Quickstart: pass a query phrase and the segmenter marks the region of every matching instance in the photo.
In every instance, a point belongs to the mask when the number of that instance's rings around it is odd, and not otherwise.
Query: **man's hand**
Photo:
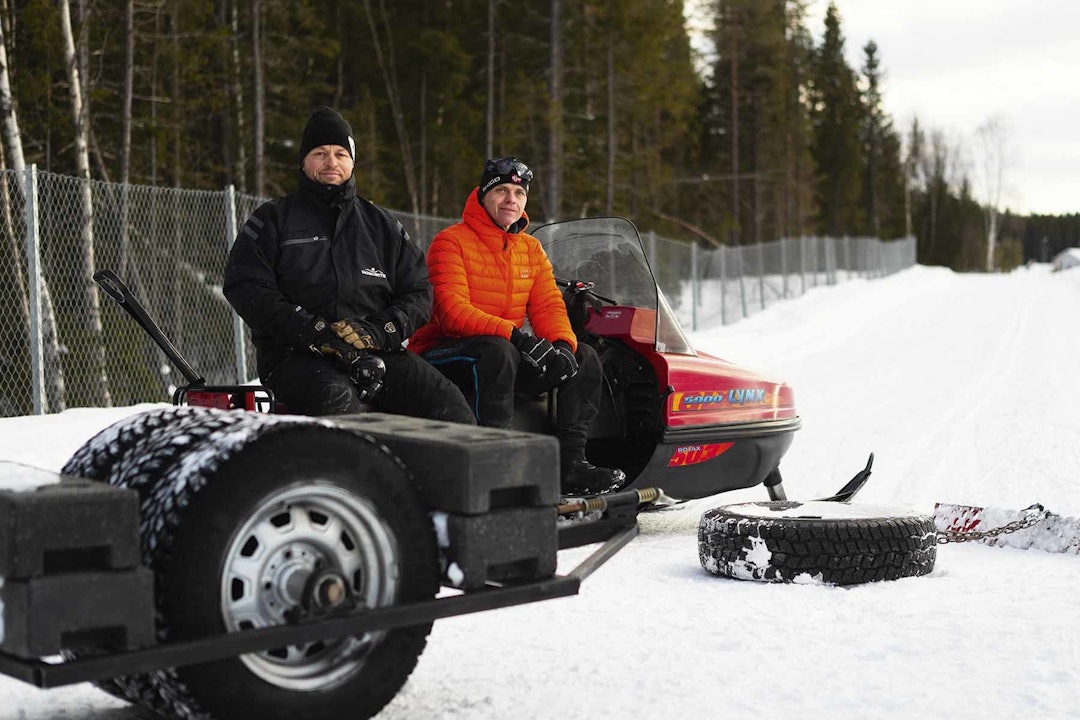
[[[569,343],[563,340],[556,340],[553,344],[553,358],[548,367],[548,373],[553,381],[560,383],[572,378],[577,374],[579,367],[576,357]]]
[[[336,336],[325,319],[310,314],[301,306],[297,305],[293,309],[292,314],[288,319],[285,328],[290,346],[301,349],[311,348],[317,349],[320,344],[329,338]]]
[[[511,341],[520,354],[524,361],[538,370],[542,374],[546,372],[549,362],[553,359],[554,349],[550,342],[543,338],[539,338],[515,328],[511,335]]]
[[[382,386],[382,382],[385,371],[384,361],[378,356],[349,344],[332,332],[328,332],[319,339],[320,345],[312,347],[331,360],[338,369],[346,373],[356,388],[362,401],[370,401]]]
[[[313,352],[332,357],[339,360],[346,366],[350,364],[361,354],[360,350],[339,338],[330,325],[324,319],[316,317],[314,321],[307,330],[308,340],[306,344]]]
[[[331,328],[339,339],[357,350],[381,349],[383,344],[373,331],[366,327],[357,320],[340,320],[331,324]]]
[[[342,362],[344,366],[348,366],[364,352],[345,342],[335,336],[333,336],[321,341],[319,345],[312,347],[322,354],[328,356],[338,359]]]

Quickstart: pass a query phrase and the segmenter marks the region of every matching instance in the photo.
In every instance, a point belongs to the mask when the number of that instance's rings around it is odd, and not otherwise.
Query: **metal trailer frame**
[[[293,644],[395,628],[451,617],[574,595],[578,593],[582,582],[638,535],[636,490],[620,498],[612,497],[613,503],[600,518],[565,524],[559,531],[559,547],[563,549],[598,543],[603,543],[567,574],[536,581],[494,586],[420,602],[367,610],[351,610],[287,625],[214,635],[193,640],[159,645],[149,648],[57,661],[21,658],[0,651],[0,673],[44,689],[179,666],[202,663]]]

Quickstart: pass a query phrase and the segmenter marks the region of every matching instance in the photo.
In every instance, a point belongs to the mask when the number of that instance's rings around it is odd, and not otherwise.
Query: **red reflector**
[[[191,406],[203,407],[227,410],[232,408],[231,399],[231,394],[224,392],[213,392],[188,390],[185,395],[187,404]]]

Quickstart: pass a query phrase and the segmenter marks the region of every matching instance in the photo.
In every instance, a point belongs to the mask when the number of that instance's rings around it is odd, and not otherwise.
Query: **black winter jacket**
[[[300,191],[266,203],[255,210],[241,229],[231,250],[225,270],[223,289],[225,296],[250,329],[256,349],[259,377],[264,381],[291,348],[306,350],[314,340],[317,317],[330,322],[342,319],[365,319],[370,326],[393,328],[392,337],[401,342],[431,317],[431,292],[423,253],[410,239],[403,226],[382,209],[355,194],[355,178],[340,186],[328,186],[312,181],[300,173]]]

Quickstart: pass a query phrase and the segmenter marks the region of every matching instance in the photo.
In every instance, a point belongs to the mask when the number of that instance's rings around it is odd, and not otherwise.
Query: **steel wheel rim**
[[[372,608],[392,604],[398,591],[398,552],[394,536],[370,502],[334,484],[318,480],[295,484],[263,499],[234,534],[222,567],[220,591],[222,618],[229,632],[284,624],[286,611],[294,609],[305,597],[304,587],[313,574],[329,570],[339,572],[361,606]],[[380,632],[280,648],[240,657],[249,670],[266,682],[288,690],[313,691],[338,684],[358,670],[384,633]]]

